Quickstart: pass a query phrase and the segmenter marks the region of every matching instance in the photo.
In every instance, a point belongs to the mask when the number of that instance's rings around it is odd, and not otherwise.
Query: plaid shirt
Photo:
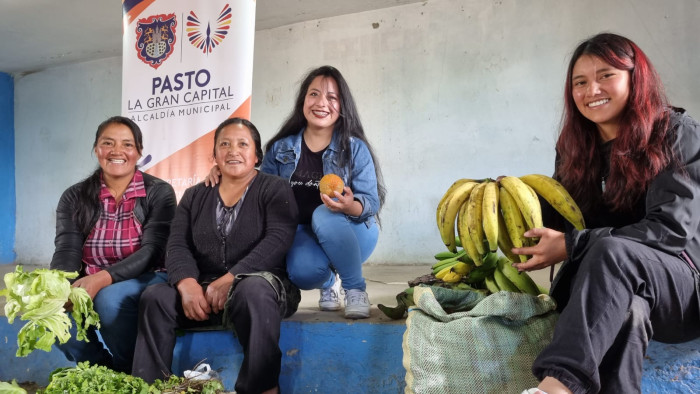
[[[106,185],[102,182],[99,198],[102,203],[102,210],[99,218],[83,246],[83,261],[86,265],[85,271],[87,275],[95,274],[103,269],[119,262],[138,250],[141,246],[142,226],[134,216],[133,211],[138,197],[146,197],[146,192],[141,171],[136,171],[132,180],[123,195],[119,205],[110,193]]]

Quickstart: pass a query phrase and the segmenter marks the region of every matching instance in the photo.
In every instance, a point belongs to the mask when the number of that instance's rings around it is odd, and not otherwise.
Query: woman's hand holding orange
[[[325,206],[333,212],[339,212],[351,216],[359,216],[362,212],[363,207],[361,203],[354,199],[354,195],[351,189],[346,185],[343,190],[343,195],[334,190],[335,200],[327,195],[322,193],[321,194],[321,199]]]

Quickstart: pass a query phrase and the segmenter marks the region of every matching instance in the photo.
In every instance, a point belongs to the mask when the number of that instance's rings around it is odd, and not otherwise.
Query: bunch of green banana
[[[459,261],[454,264],[443,268],[435,274],[434,274],[436,278],[441,280],[447,283],[454,283],[458,282],[473,269],[473,265]]]
[[[450,288],[456,290],[463,290],[481,292],[486,296],[490,293],[496,293],[500,291],[508,291],[533,295],[546,294],[548,290],[536,284],[526,272],[520,272],[512,265],[514,261],[521,261],[516,258],[512,259],[486,249],[478,266],[470,259],[465,248],[454,252],[446,251],[437,252],[434,256],[436,261],[431,267],[432,275],[426,275],[426,277],[434,278],[435,281],[430,281],[430,285]],[[403,292],[397,295],[398,306],[393,308],[379,304],[379,309],[392,319],[398,319],[403,318],[408,308],[406,300],[401,297]],[[487,239],[483,245],[487,245]]]
[[[507,291],[524,293],[537,296],[543,292],[526,272],[519,272],[516,268],[512,266],[512,261],[506,257],[500,256],[497,261],[491,276],[485,277],[484,282],[485,286],[491,293],[495,293],[499,291]]]
[[[449,257],[440,259],[435,263],[431,267],[433,275],[436,275],[444,269],[446,268],[450,268],[458,263],[463,262],[469,262],[468,258],[465,259],[466,255],[466,251],[462,250],[454,253],[446,252],[451,254]],[[447,254],[439,253],[436,255],[436,259],[440,256],[444,256]]]
[[[519,272],[511,263],[518,260],[512,260],[504,256],[500,256],[495,252],[488,251],[484,254],[481,265],[477,266],[469,260],[461,261],[465,258],[466,250],[460,250],[455,253],[449,252],[445,253],[440,252],[435,255],[436,259],[441,258],[432,267],[432,273],[444,286],[456,289],[466,289],[476,291],[482,291],[487,290],[492,293],[504,290],[514,292],[518,292],[536,295],[548,292],[536,284],[526,272]]]
[[[433,277],[445,283],[450,284],[466,283],[464,279],[470,277],[472,272],[477,271],[474,275],[479,276],[483,270],[476,266],[474,262],[467,256],[466,250],[462,249],[455,252],[439,252],[435,254],[436,261],[431,268]],[[486,253],[484,260],[491,258],[495,260],[497,257],[495,253]],[[468,281],[471,283],[477,283],[474,281]],[[454,285],[449,287],[455,288]],[[488,269],[488,266],[483,268]]]
[[[493,273],[495,269],[498,258],[499,257],[497,253],[490,252],[486,253],[480,266],[476,267],[467,274],[464,278],[464,282],[480,288],[484,287],[483,285],[486,278],[493,276]]]
[[[541,208],[538,195],[545,199],[558,212],[578,229],[583,229],[585,225],[581,211],[565,188],[553,178],[538,174],[531,174],[520,177],[510,176],[502,176],[494,180],[489,178],[478,180],[464,178],[456,181],[443,195],[438,205],[436,215],[437,225],[443,242],[451,254],[456,254],[458,237],[466,254],[476,266],[481,266],[488,252],[495,253],[499,248],[510,261],[525,262],[530,257],[526,255],[514,255],[510,249],[515,248],[533,246],[537,240],[523,236],[528,229],[543,227]],[[447,279],[453,279],[455,275],[450,275]]]
[[[478,267],[467,255],[466,250],[462,249],[454,253],[450,252],[439,252],[435,254],[436,261],[431,267],[432,275],[440,281],[448,285],[454,284],[448,287],[455,288],[460,284],[480,284],[484,277],[491,275],[498,257],[497,253],[488,252],[484,255],[482,264]]]

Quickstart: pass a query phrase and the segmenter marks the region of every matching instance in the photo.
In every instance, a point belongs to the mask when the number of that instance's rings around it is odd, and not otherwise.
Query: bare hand
[[[96,295],[101,289],[110,285],[113,283],[111,275],[106,271],[102,270],[94,274],[85,276],[78,279],[72,284],[72,287],[79,287],[85,289],[89,296],[94,299]]]
[[[211,283],[206,290],[205,297],[211,308],[214,313],[217,313],[224,310],[225,304],[227,300],[229,291],[235,278],[231,273],[227,273],[222,276]]]
[[[220,182],[221,173],[218,167],[219,166],[215,164],[211,169],[204,181],[205,186],[209,186],[213,187]]]
[[[203,287],[193,278],[186,278],[177,283],[177,288],[181,296],[183,309],[187,318],[191,320],[199,321],[203,321],[208,319],[211,312],[209,305],[204,295]]]
[[[350,216],[359,216],[362,212],[362,204],[354,199],[354,195],[351,189],[345,185],[343,194],[334,191],[335,200],[321,192],[321,199],[324,204],[330,211],[343,213]]]
[[[537,245],[531,247],[513,248],[511,252],[521,255],[533,255],[527,262],[514,265],[519,271],[527,271],[538,270],[558,263],[566,259],[567,255],[564,234],[555,230],[547,228],[535,228],[523,233],[527,237],[535,237],[540,239]]]

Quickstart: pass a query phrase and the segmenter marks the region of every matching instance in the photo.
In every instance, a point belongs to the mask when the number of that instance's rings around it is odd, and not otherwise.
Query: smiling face
[[[307,121],[307,128],[314,129],[328,129],[332,132],[334,125],[338,119],[340,112],[340,99],[338,87],[336,82],[332,77],[318,76],[312,81],[307,90],[304,101],[303,110],[304,115]]]
[[[137,148],[133,133],[130,128],[123,124],[119,123],[112,123],[107,125],[97,139],[94,149],[106,183],[110,180],[125,177],[132,178],[136,168],[136,164],[141,155]]]
[[[572,93],[575,104],[582,115],[596,124],[603,140],[607,141],[616,137],[619,126],[619,121],[624,110],[628,103],[630,92],[630,71],[615,68],[597,56],[583,55],[575,62],[572,73]]]
[[[255,168],[258,161],[256,153],[256,145],[253,139],[250,131],[245,125],[235,123],[226,126],[222,129],[215,143],[215,161],[222,173],[222,177],[235,178],[244,178],[250,175]]]

